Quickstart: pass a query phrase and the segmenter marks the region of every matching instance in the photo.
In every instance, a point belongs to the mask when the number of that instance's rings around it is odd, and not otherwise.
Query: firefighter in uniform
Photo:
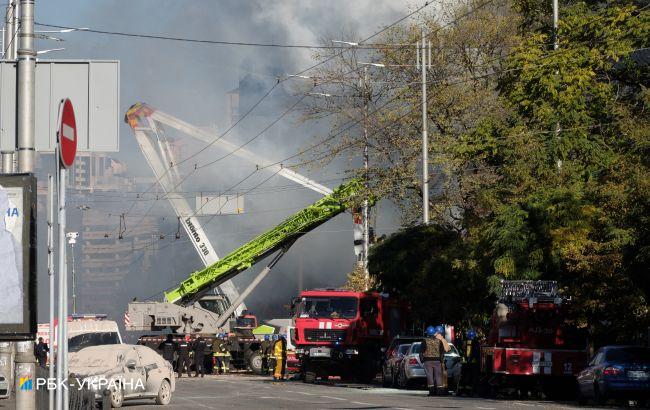
[[[444,386],[444,353],[449,351],[450,347],[444,337],[444,327],[440,326],[429,326],[426,330],[426,337],[422,343],[420,354],[420,358],[424,368],[427,378],[427,385],[430,396],[437,395],[442,395],[446,393]]]
[[[200,372],[201,377],[204,377],[205,371],[205,352],[207,347],[207,343],[203,337],[199,336],[195,340],[192,346],[193,347],[195,367],[195,377],[198,377]]]
[[[277,360],[276,359],[274,348],[275,347],[275,343],[278,339],[276,334],[272,334],[270,337],[268,355],[268,363],[269,371],[270,371],[274,372],[275,370]]]
[[[232,357],[231,351],[232,353],[233,351],[238,358],[241,351],[241,348],[238,339],[234,333],[229,333],[224,335],[224,339],[226,348],[225,356],[224,357],[226,372],[230,371],[230,364]]]
[[[466,365],[469,376],[467,380],[473,396],[478,393],[478,384],[480,376],[480,345],[477,333],[471,328],[467,333],[467,343],[465,351],[466,357]]]
[[[179,379],[184,371],[185,371],[190,378],[191,360],[190,356],[191,348],[190,335],[185,335],[185,337],[180,343],[179,341],[177,349],[178,351],[178,357],[177,370]]]
[[[162,357],[171,364],[174,369],[174,355],[176,347],[171,334],[168,334],[166,340],[161,343],[158,347],[158,351],[162,351]]]
[[[227,350],[226,342],[224,339],[224,334],[220,332],[217,337],[213,344],[213,355],[215,358],[216,363],[215,363],[218,374],[227,373],[227,368],[225,362],[225,357]]]
[[[262,361],[262,374],[268,374],[269,368],[269,360],[271,348],[270,336],[267,333],[261,343],[260,349]]]
[[[275,343],[273,349],[274,355],[276,360],[274,373],[273,380],[284,380],[286,371],[286,357],[287,359],[286,350],[286,341],[283,335],[278,335],[278,339]]]

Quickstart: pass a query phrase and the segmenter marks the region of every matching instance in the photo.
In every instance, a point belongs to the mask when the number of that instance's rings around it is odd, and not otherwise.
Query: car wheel
[[[382,371],[382,386],[385,387],[390,387],[392,383],[392,377],[390,378],[387,377],[385,371]]]
[[[587,403],[587,399],[583,394],[579,386],[578,387],[576,391],[576,398],[578,405],[586,405]]]
[[[407,387],[406,375],[405,374],[403,370],[399,370],[397,376],[397,387],[400,389],[406,389]]]
[[[598,384],[594,384],[594,400],[597,404],[601,405],[605,403],[607,400],[606,396],[600,392],[600,390],[598,386]]]
[[[171,399],[171,387],[169,382],[167,379],[163,379],[160,386],[156,399],[156,404],[161,405],[166,405],[170,403]]]
[[[120,386],[115,386],[115,387],[111,389],[111,404],[112,408],[118,408],[122,407],[124,399],[123,392],[123,391]]]

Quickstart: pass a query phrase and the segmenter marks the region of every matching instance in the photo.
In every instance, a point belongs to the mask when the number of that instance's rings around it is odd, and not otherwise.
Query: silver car
[[[420,359],[421,342],[416,342],[411,345],[400,363],[400,367],[397,376],[397,386],[400,388],[408,388],[419,383],[419,384],[426,383],[426,375]],[[458,385],[460,378],[461,362],[461,358],[457,350],[453,344],[450,344],[450,351],[445,353],[445,363],[447,371],[448,390],[455,391]]]
[[[72,378],[89,389],[95,391],[97,398],[101,398],[102,392],[109,389],[111,397],[111,403],[114,408],[121,407],[125,400],[133,399],[154,398],[157,404],[165,405],[170,402],[172,393],[175,389],[175,375],[171,365],[153,350],[145,346],[138,345],[118,344],[87,347],[69,355],[69,370]]]

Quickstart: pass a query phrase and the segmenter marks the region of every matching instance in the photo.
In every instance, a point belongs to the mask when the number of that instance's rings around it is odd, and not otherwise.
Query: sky
[[[345,37],[358,40],[367,37],[421,6],[424,2],[397,0],[240,0],[236,1],[190,0],[58,0],[36,3],[35,18],[37,23],[189,38],[262,43],[319,44],[324,40]],[[198,44],[148,39],[127,38],[83,32],[59,34],[66,42],[37,41],[37,49],[65,47],[65,51],[48,54],[48,58],[67,59],[103,59],[120,61],[120,110],[123,114],[133,103],[141,101],[193,124],[223,132],[228,126],[226,93],[238,87],[239,81],[247,76],[254,78],[262,92],[272,86],[276,77],[300,72],[314,63],[310,50]],[[297,290],[299,281],[305,287],[341,286],[353,264],[351,215],[342,215],[299,240],[251,297],[250,305],[271,314],[282,315],[282,307]],[[248,196],[246,200],[246,214],[220,218],[206,228],[217,251],[222,256],[264,230],[278,224],[285,217],[319,198],[315,193],[297,190],[290,193]],[[253,151],[274,160],[288,157],[327,133],[327,124],[298,124],[296,116],[287,116],[248,147]],[[143,297],[167,288],[201,265],[188,245],[175,251],[171,267],[166,259],[151,269],[170,270],[155,281],[132,280],[139,285],[123,298]],[[264,103],[226,137],[232,141],[246,141],[284,111],[292,101],[291,86],[282,84]],[[245,176],[255,166],[232,158],[200,171],[186,182],[189,189],[215,191],[225,189]],[[129,127],[120,123],[120,151],[112,155],[126,163],[132,176],[153,176],[144,161]],[[340,181],[342,165],[336,164],[325,169],[312,168],[301,170],[332,188]],[[397,227],[398,219],[388,206],[382,206],[377,226],[378,233],[392,233]],[[161,200],[151,214],[175,220],[171,208]],[[257,266],[237,278],[236,284],[243,287],[263,266]],[[289,184],[286,180],[274,176],[265,184],[271,187]],[[221,153],[212,149],[197,157],[196,161],[205,161]],[[244,186],[251,186],[267,178],[269,174],[256,176]],[[46,315],[42,299],[39,310],[40,322]],[[187,155],[203,146],[196,144],[188,147]],[[152,272],[132,272],[151,278]],[[38,292],[45,295],[48,291],[41,285]],[[37,25],[36,30],[50,29]]]

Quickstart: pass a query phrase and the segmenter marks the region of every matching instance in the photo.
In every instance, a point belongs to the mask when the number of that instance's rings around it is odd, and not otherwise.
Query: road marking
[[[496,408],[492,407],[484,407],[476,406],[475,408],[483,410],[496,410]]]
[[[298,392],[296,393],[310,396],[315,396],[316,394],[305,392]]]
[[[347,401],[347,399],[337,397],[322,395],[318,397],[336,400],[343,401]]]
[[[372,406],[374,404],[362,402],[352,401],[351,403],[355,404],[362,405]]]
[[[529,407],[535,407],[536,405],[528,403],[518,402],[514,402],[513,404]]]

